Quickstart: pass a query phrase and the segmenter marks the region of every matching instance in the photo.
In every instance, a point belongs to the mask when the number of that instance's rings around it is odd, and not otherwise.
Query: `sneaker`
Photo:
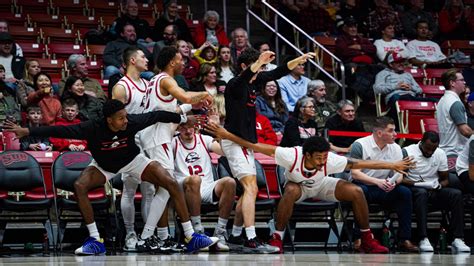
[[[433,252],[434,250],[434,249],[431,244],[428,238],[426,237],[420,241],[419,244],[419,248],[421,252]]]
[[[452,248],[452,253],[459,253],[470,252],[471,250],[469,246],[467,246],[463,240],[459,238],[456,238],[452,243],[451,250]]]
[[[124,251],[129,252],[136,252],[137,250],[136,246],[138,242],[138,237],[136,233],[134,232],[130,232],[132,233],[127,234],[125,240],[125,244],[123,248]]]
[[[185,238],[185,242],[187,243],[186,247],[186,251],[191,253],[210,246],[214,244],[218,241],[218,237],[210,237],[203,235],[198,234],[194,232],[191,238]]]
[[[378,240],[374,239],[372,235],[372,238],[368,238],[363,240],[361,243],[360,250],[364,252],[365,253],[380,254],[384,254],[389,253],[389,249],[386,247],[380,244]]]
[[[214,236],[218,238],[217,244],[212,247],[215,247],[215,251],[222,252],[226,252],[230,250],[229,244],[228,246],[227,243],[227,232],[225,231],[217,233],[214,234]]]
[[[241,235],[239,236],[235,236],[231,234],[227,240],[227,243],[231,245],[242,246],[244,242],[244,240],[242,236]]]
[[[268,254],[275,253],[279,253],[280,249],[277,247],[262,243],[261,241],[256,238],[252,238],[254,239],[249,239],[245,241],[244,242],[244,252],[251,253]]]
[[[273,233],[271,238],[268,243],[268,244],[272,246],[280,248],[279,249],[280,253],[283,253],[283,242],[280,235],[276,233]]]
[[[177,242],[175,242],[173,238],[169,235],[168,234],[168,238],[164,240],[160,240],[159,243],[160,247],[160,251],[165,252],[182,252],[185,248],[185,246]]]
[[[75,250],[75,254],[78,255],[98,255],[105,254],[106,251],[105,246],[103,243],[103,239],[98,240],[94,238],[90,237],[88,237],[85,241],[83,245]]]
[[[139,252],[154,252],[159,251],[160,246],[159,243],[159,239],[154,235],[153,235],[146,239],[139,239],[137,242],[136,246],[136,250]]]

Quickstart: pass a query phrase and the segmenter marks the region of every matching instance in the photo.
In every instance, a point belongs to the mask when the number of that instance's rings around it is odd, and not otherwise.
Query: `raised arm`
[[[202,92],[194,92],[186,91],[179,87],[176,81],[172,78],[164,78],[161,82],[162,88],[182,103],[189,104],[203,103],[205,106],[209,106],[212,104],[213,100],[212,96],[206,91]]]
[[[92,131],[93,121],[88,121],[73,125],[65,126],[45,126],[37,127],[29,129],[27,128],[23,128],[15,124],[10,121],[5,121],[4,125],[4,129],[7,131],[14,132],[18,139],[29,135],[43,137],[67,138],[74,139],[87,139],[87,137]]]

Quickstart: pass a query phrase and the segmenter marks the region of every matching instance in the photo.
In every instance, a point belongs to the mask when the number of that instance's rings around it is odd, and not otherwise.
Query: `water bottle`
[[[48,234],[46,233],[44,233],[43,237],[43,241],[42,246],[43,252],[44,254],[48,254],[49,252],[49,241]]]
[[[447,248],[446,230],[443,228],[442,228],[440,230],[439,240],[440,252],[444,252],[448,249]]]
[[[382,232],[382,245],[388,248],[390,248],[390,231],[388,227],[384,226]]]

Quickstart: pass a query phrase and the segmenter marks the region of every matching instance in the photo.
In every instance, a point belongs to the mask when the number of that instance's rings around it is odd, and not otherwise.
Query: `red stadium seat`
[[[331,73],[334,71],[335,67],[335,62],[331,56],[326,53],[326,52],[319,48],[316,48],[315,53],[316,51],[316,56],[315,60],[321,62],[322,62],[323,68],[327,71]],[[333,37],[317,36],[313,39],[322,45],[332,53],[334,54],[335,52],[335,45],[336,39]]]
[[[40,35],[42,40],[46,43],[79,43],[81,42],[81,38],[79,32],[76,30],[57,28],[48,27],[44,27],[40,29]]]
[[[42,13],[44,14],[38,13],[40,14],[28,14],[27,17],[27,21],[29,26],[40,27],[52,27],[57,28],[60,26],[64,26],[64,17],[56,15],[49,15]]]
[[[0,17],[8,22],[9,27],[14,26],[21,26],[25,27],[27,21],[26,16],[20,13],[3,10],[1,10],[0,13]]]
[[[105,49],[105,45],[87,45],[86,50],[87,48],[87,56],[93,60],[103,59],[103,54]]]
[[[20,13],[27,13],[32,14],[30,13],[48,14],[49,4],[48,6],[49,1],[45,0],[15,0],[15,6],[18,6],[20,10]]]
[[[38,59],[38,61],[42,70],[51,75],[52,79],[54,77],[60,77],[60,78],[64,77],[64,59],[58,58],[60,59]]]
[[[406,67],[405,72],[411,73],[414,78],[417,82],[417,83],[422,84],[425,80],[425,75],[424,71],[420,68],[407,68]]]
[[[54,9],[56,14],[67,15],[86,15],[87,9],[86,10],[85,0],[62,0],[60,1],[52,1],[51,4],[52,9]]]
[[[430,85],[441,85],[441,75],[449,69],[433,69],[427,68],[429,69],[425,69],[426,76],[426,80],[425,84]]]
[[[467,55],[474,55],[474,41],[470,40],[447,40],[442,43],[441,48],[442,48],[444,53],[448,55],[450,55],[456,51],[459,50],[466,54]]]
[[[40,36],[40,32],[38,28],[21,26],[9,26],[9,32],[13,37],[15,41],[19,42],[24,41],[33,43],[34,42],[39,43],[41,39]]]
[[[419,120],[426,118],[435,118],[436,104],[432,102],[416,101],[401,101],[397,101],[396,105],[398,116],[400,132],[403,133],[422,133]]]
[[[26,58],[45,58],[47,54],[47,49],[45,45],[41,43],[21,42],[17,42],[20,46],[21,47],[23,52],[23,56]]]
[[[64,22],[67,27],[73,29],[99,29],[100,27],[100,18],[99,16],[95,16],[73,15],[66,15],[68,16],[64,16]]]
[[[98,60],[87,60],[88,72],[88,76],[92,78],[94,78],[100,80],[103,78],[103,63],[102,59]]]
[[[68,44],[64,44],[52,43],[47,45],[48,49],[48,55],[55,59],[60,58],[66,59],[72,54],[81,54],[85,56],[86,54],[86,49],[85,45],[75,44],[72,43]]]
[[[427,131],[434,131],[438,133],[439,132],[438,123],[436,119],[437,118],[425,118],[420,120],[421,129],[422,133],[426,132]]]
[[[420,85],[421,88],[423,92],[423,96],[429,98],[440,98],[444,95],[445,91],[445,87],[441,85]]]
[[[120,8],[119,4],[113,1],[86,1],[86,7],[92,14],[90,15],[96,15],[100,16],[105,15],[109,15],[118,16],[120,12]]]

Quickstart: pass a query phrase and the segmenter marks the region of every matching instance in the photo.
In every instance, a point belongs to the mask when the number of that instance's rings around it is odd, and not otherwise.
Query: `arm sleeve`
[[[450,117],[451,117],[455,125],[459,126],[457,125],[466,124],[467,122],[466,113],[465,109],[463,105],[460,101],[456,101],[456,102],[452,104],[449,110]]]
[[[72,143],[68,140],[70,139],[52,138],[52,137],[48,140],[50,140],[50,142],[53,146],[54,150],[60,151],[67,150],[69,149],[69,145]]]
[[[181,122],[181,117],[179,114],[165,111],[156,111],[142,114],[129,114],[128,116],[130,124],[129,126],[133,127],[133,130],[139,131],[145,128],[158,122],[165,123],[176,123],[176,124]]]
[[[94,122],[92,121],[88,121],[79,124],[67,126],[50,126],[30,128],[30,136],[51,137],[61,138],[80,139],[87,139],[89,134],[93,132]]]
[[[229,82],[226,87],[226,91],[230,91],[231,95],[235,98],[238,99],[242,98],[243,95],[242,90],[243,88],[247,88],[250,80],[255,73],[251,71],[250,67],[247,67],[241,74],[236,76],[232,79]]]
[[[386,71],[381,71],[376,75],[376,79],[374,85],[373,84],[374,93],[377,94],[381,93],[379,94],[385,95],[397,89],[396,88],[392,83],[387,82],[388,77],[389,79],[390,73]]]
[[[294,164],[296,160],[298,155],[297,156],[298,151],[296,147],[289,148],[277,147],[275,151],[275,163],[289,170]]]
[[[438,168],[438,172],[440,172],[449,171],[448,164],[447,156],[445,152],[441,149],[437,149],[438,154],[439,152],[439,158],[438,156],[440,163]],[[474,153],[473,154],[474,156]]]
[[[264,122],[262,126],[265,132],[266,144],[275,145],[277,145],[277,137],[275,132],[273,129],[269,119],[265,117],[265,118],[261,120]]]
[[[265,83],[269,81],[276,80],[288,74],[290,71],[288,68],[287,64],[284,64],[279,66],[273,70],[269,71],[263,71],[258,74],[256,80],[254,81],[258,84],[260,84]]]
[[[350,152],[349,157],[356,159],[363,159],[363,152],[362,145],[358,142],[354,142],[352,145],[351,151]]]
[[[413,92],[414,91],[418,94],[422,94],[423,92],[421,87],[420,86],[413,77],[413,75],[409,74],[410,84],[412,88]]]

